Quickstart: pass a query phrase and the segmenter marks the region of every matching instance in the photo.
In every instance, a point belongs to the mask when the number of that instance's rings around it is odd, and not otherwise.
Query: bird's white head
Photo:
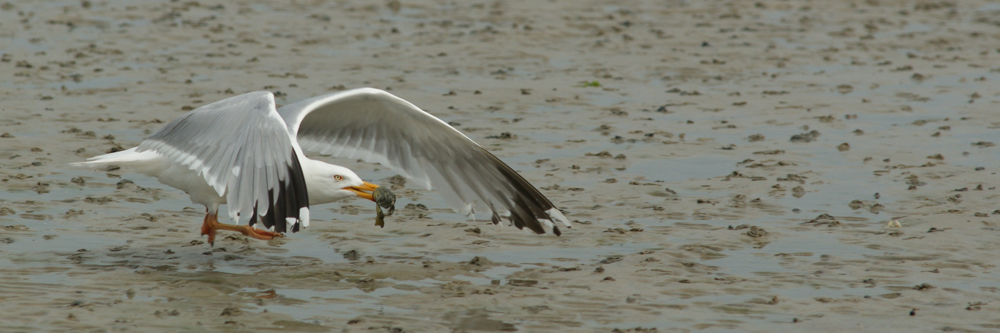
[[[379,186],[365,181],[348,168],[314,160],[302,163],[311,205],[327,203],[350,197],[358,197],[373,201],[372,192]]]

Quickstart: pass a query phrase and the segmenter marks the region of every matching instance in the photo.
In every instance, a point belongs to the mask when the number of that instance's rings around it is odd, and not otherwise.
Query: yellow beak
[[[349,187],[343,188],[346,190],[352,191],[359,197],[369,200],[374,201],[372,193],[370,193],[380,186],[367,182],[363,182],[363,185],[359,186]]]

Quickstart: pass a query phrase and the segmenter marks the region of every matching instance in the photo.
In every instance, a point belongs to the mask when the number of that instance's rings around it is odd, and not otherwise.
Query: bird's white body
[[[154,151],[137,152],[135,147],[125,150],[98,156],[85,162],[76,163],[74,165],[99,168],[113,165],[121,167],[128,171],[142,174],[156,178],[161,183],[183,191],[189,195],[192,203],[204,205],[210,213],[215,213],[220,205],[227,203],[226,192],[221,195],[201,177],[192,177],[193,171],[185,165],[171,161],[170,159]],[[360,186],[362,182],[359,177],[350,170],[342,167],[303,157],[301,161],[303,173],[308,185],[309,205],[316,205],[329,203],[355,196],[353,192],[342,190],[343,186]],[[349,176],[345,178],[357,180],[352,182],[336,182],[334,176],[338,174]]]
[[[558,221],[569,227],[569,222],[543,195],[515,171],[453,127],[404,100],[378,89],[362,88],[312,98],[276,109],[271,92],[253,92],[225,99],[196,109],[173,121],[134,148],[95,157],[73,165],[98,168],[111,165],[157,178],[163,184],[185,191],[194,203],[207,206],[206,226],[211,226],[220,205],[227,204],[229,216],[238,222],[248,217],[251,227],[259,217],[268,228],[276,227],[276,232],[285,232],[286,226],[305,227],[309,222],[308,206],[327,203],[354,196],[370,199],[376,185],[365,182],[349,169],[305,157],[303,149],[336,156],[380,163],[427,188],[437,188],[454,210],[471,216],[478,212],[489,212],[495,224],[503,217],[519,228],[528,228],[536,233],[559,232],[552,221]]]

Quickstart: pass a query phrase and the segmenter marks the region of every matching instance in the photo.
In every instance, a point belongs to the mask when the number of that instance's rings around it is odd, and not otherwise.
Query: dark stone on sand
[[[343,254],[343,258],[347,259],[352,261],[360,259],[361,255],[357,250],[349,250]]]
[[[238,316],[242,314],[242,312],[240,308],[236,307],[228,307],[224,309],[220,315],[221,316]]]
[[[758,238],[763,237],[768,235],[768,232],[762,228],[757,227],[755,226],[751,226],[749,230],[745,233],[748,236],[752,238]]]
[[[507,283],[512,286],[530,287],[534,286],[538,284],[538,280],[526,280],[516,279],[512,279]]]
[[[805,195],[805,191],[806,192],[802,186],[797,186],[792,189],[792,193],[793,197],[798,198],[800,198]]]
[[[476,256],[468,262],[469,265],[478,266],[484,266],[493,264],[493,262],[486,258],[481,256]]]
[[[608,257],[604,259],[599,262],[601,264],[608,264],[616,262],[623,260],[623,257],[619,255],[614,255]]]
[[[819,225],[826,225],[830,227],[837,226],[841,224],[836,218],[831,215],[825,213],[818,216],[814,219],[804,223],[805,224],[809,224],[818,226]]]
[[[977,142],[972,143],[973,146],[975,146],[983,148],[992,147],[996,145],[992,142],[986,141],[979,141]]]
[[[820,134],[817,130],[813,130],[809,132],[793,135],[790,139],[791,142],[811,142],[818,138]]]
[[[516,138],[516,136],[511,134],[510,132],[503,132],[498,135],[494,135],[486,136],[487,139],[509,139]]]
[[[851,201],[853,202],[849,203],[849,207],[854,210],[856,210],[864,207],[864,203],[862,201],[858,200],[853,200]]]
[[[598,153],[586,153],[585,156],[593,156],[603,158],[610,158],[614,156],[609,152],[607,151],[602,151]]]

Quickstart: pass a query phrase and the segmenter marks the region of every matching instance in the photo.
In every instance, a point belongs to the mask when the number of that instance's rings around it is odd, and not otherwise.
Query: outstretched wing
[[[550,227],[557,236],[560,232],[553,222],[558,221],[570,228],[569,223],[557,208],[533,186],[514,170],[460,132],[439,119],[423,111],[414,105],[385,91],[371,88],[361,88],[317,97],[281,107],[278,112],[288,125],[288,132],[294,134],[303,149],[336,156],[380,163],[429,189],[436,188],[455,211],[470,215],[489,211],[492,221],[498,224],[503,216],[519,229],[526,227],[537,233],[545,233],[545,227]]]
[[[309,218],[307,189],[299,159],[302,151],[287,130],[286,124],[276,111],[273,95],[265,91],[243,94],[200,107],[185,114],[149,137],[138,146],[137,152],[152,150],[197,172],[219,195],[226,198],[229,216],[239,223],[241,217],[250,217],[248,225],[254,225],[259,217],[264,226],[285,233],[290,224],[292,231],[308,226]]]

